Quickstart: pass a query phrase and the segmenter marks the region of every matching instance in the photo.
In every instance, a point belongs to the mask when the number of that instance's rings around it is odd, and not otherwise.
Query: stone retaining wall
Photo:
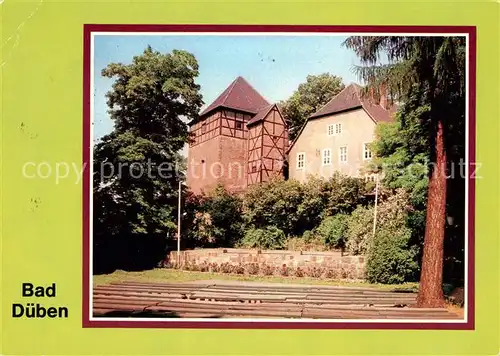
[[[304,251],[270,250],[234,249],[196,249],[192,250],[181,251],[180,256],[181,265],[200,266],[239,266],[254,265],[271,267],[278,272],[272,274],[279,274],[284,267],[290,274],[301,275],[294,272],[298,269],[306,275],[308,270],[314,269],[314,273],[318,274],[321,269],[321,274],[331,278],[336,278],[363,279],[365,271],[365,260],[364,256],[342,256],[340,252],[314,252]],[[172,251],[168,257],[169,264],[176,264],[177,258],[177,251]]]

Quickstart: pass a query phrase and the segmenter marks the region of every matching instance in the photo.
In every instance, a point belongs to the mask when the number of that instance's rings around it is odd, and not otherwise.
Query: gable
[[[256,91],[243,77],[239,76],[199,115],[203,116],[217,108],[223,107],[256,114],[261,108],[269,105],[269,102]]]
[[[342,123],[344,130],[349,130],[354,135],[356,131],[372,130],[376,123],[366,111],[361,107],[339,113],[328,115],[313,119],[309,119],[302,127],[294,141],[292,142],[288,151],[291,152],[296,145],[301,146],[302,142],[306,142],[313,141],[319,145],[328,141],[328,125],[338,123]]]

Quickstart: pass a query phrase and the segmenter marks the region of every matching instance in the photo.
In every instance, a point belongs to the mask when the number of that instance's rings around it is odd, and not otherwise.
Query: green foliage
[[[274,249],[282,249],[284,245],[286,237],[283,231],[278,228],[274,226],[269,226],[265,228],[250,228],[246,233],[244,237],[241,242],[241,246],[247,248]]]
[[[326,73],[318,75],[308,75],[305,82],[300,84],[298,88],[288,100],[280,103],[281,110],[285,119],[289,124],[289,133],[290,139],[294,139],[305,122],[307,118],[322,107],[345,87],[342,82],[342,78]]]
[[[312,177],[305,183],[301,183],[295,180],[284,180],[280,178],[275,178],[265,183],[251,186],[245,193],[243,210],[245,223],[250,226],[261,228],[268,226],[275,226],[282,230],[287,236],[302,236],[304,231],[311,230],[318,226],[324,216],[340,213],[347,213],[351,211],[359,204],[363,202],[363,193],[364,185],[362,181],[358,179],[335,174],[332,178],[328,180]]]
[[[347,235],[346,248],[349,253],[353,255],[365,254],[367,247],[368,240],[371,238],[373,229],[373,207],[368,207],[360,206],[354,210],[347,220]]]
[[[298,181],[292,180],[285,181],[279,178],[274,178],[268,182],[261,184],[250,186],[245,193],[243,213],[245,222],[247,226],[253,226],[258,229],[262,229],[268,226],[274,226],[280,229],[287,235],[302,235],[299,233],[294,233],[300,228],[299,223],[298,207],[302,201],[302,189],[301,185]]]
[[[243,235],[242,204],[242,200],[236,195],[229,193],[222,185],[218,185],[215,189],[205,196],[193,197],[187,207],[192,224],[187,231],[191,247],[233,247]]]
[[[339,214],[333,216],[329,216],[324,219],[323,220],[316,230],[316,234],[320,237],[324,244],[331,248],[337,249],[338,248],[344,248],[347,239],[347,235],[348,221],[349,215],[339,213]]]
[[[390,284],[395,283],[401,283],[415,280],[419,270],[418,261],[418,246],[411,244],[412,231],[408,226],[408,215],[412,210],[409,200],[409,194],[404,190],[400,189],[390,196],[381,204],[377,215],[378,221],[375,235],[368,241],[366,273],[367,278],[370,282]]]
[[[465,174],[456,172],[465,158],[465,74],[466,41],[461,37],[351,36],[343,43],[346,47],[352,49],[360,59],[362,65],[357,68],[358,77],[367,83],[367,90],[373,90],[379,95],[380,83],[385,85],[392,97],[404,103],[398,119],[400,125],[381,135],[386,139],[385,145],[379,145],[378,156],[384,158],[386,163],[397,164],[406,169],[415,165],[434,162],[437,155],[446,157],[451,177],[447,178],[440,172],[432,178],[447,186],[446,202],[434,198],[427,203],[426,195],[437,194],[435,188],[440,184],[427,184],[427,169],[423,169],[414,177],[404,172],[396,172],[389,167],[386,184],[403,188],[410,192],[415,211],[408,219],[412,233],[412,240],[423,243],[424,232],[427,239],[438,241],[440,249],[444,247],[444,274],[451,269],[456,278],[463,278],[464,273],[463,266],[455,267],[455,261],[464,261],[465,221]],[[435,286],[428,286],[441,281],[441,271],[435,269],[442,261],[426,260],[421,263],[432,272],[426,274],[427,279],[421,282],[426,286],[422,289],[423,293],[440,289]],[[430,209],[432,217],[437,223],[433,229],[424,225],[425,209]],[[439,126],[444,136],[444,148],[436,146]],[[455,223],[451,226],[446,226],[446,216],[454,217]],[[389,63],[381,65],[379,61],[381,55],[386,55]],[[444,246],[441,243],[444,231]],[[437,299],[428,295],[428,300]],[[446,211],[441,208],[446,205]],[[440,225],[445,227],[443,232]]]
[[[202,103],[199,87],[195,82],[198,72],[198,65],[194,56],[184,51],[175,50],[167,55],[148,48],[141,55],[134,57],[131,64],[111,63],[102,72],[103,76],[114,79],[111,89],[106,95],[110,116],[114,123],[114,130],[99,141],[94,147],[94,232],[96,253],[104,255],[104,247],[114,249],[114,254],[125,263],[143,258],[152,247],[151,239],[158,236],[159,244],[154,243],[154,250],[159,250],[160,256],[166,244],[165,237],[174,235],[176,226],[177,188],[179,179],[183,179],[180,169],[185,164],[178,153],[188,140],[188,128],[183,118],[194,119],[199,111]],[[121,251],[116,246],[125,244],[127,251]]]
[[[127,65],[119,63],[111,63],[101,72],[104,77],[116,79],[107,95],[107,102],[111,118],[114,122],[116,132],[131,132],[135,135],[153,140],[155,142],[169,141],[168,153],[174,153],[181,149],[188,138],[188,127],[179,117],[184,116],[189,120],[196,118],[202,103],[202,98],[195,80],[199,74],[197,60],[193,55],[185,51],[175,50],[168,54],[162,54],[148,46],[142,55],[134,57],[132,63]]]
[[[325,182],[325,186],[323,189],[326,193],[327,198],[324,215],[333,215],[341,213],[346,214],[352,212],[358,204],[365,204],[365,184],[363,180],[356,178],[342,175],[336,172],[329,180]]]
[[[411,232],[408,228],[404,228],[396,233],[383,229],[376,234],[372,242],[368,251],[366,267],[366,277],[368,281],[372,283],[395,284],[402,283],[415,280],[419,269],[418,264],[416,260],[417,252],[414,248],[409,247],[408,243],[411,237]]]

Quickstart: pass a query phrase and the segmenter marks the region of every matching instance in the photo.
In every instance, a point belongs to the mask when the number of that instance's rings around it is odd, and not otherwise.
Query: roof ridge
[[[239,76],[230,84],[231,85],[222,92],[227,91],[227,93],[222,101],[222,103],[225,103],[227,99],[231,93],[235,86],[239,78],[240,78],[244,79],[240,76]]]
[[[270,104],[270,103],[255,87],[248,81],[242,76],[238,76],[237,79],[241,78],[246,84],[266,102]]]
[[[359,96],[358,91],[356,87],[359,87],[359,84],[352,82],[351,83],[347,85],[338,93],[334,96],[326,103],[317,110],[311,115],[308,117],[313,117],[324,108],[333,101],[345,91],[350,87],[354,87],[357,98],[362,102],[361,98]]]

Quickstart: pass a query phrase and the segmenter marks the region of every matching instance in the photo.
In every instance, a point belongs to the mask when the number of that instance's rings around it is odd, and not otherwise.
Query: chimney
[[[387,88],[385,84],[381,84],[379,87],[380,99],[380,103],[379,101],[380,106],[387,110],[388,108],[388,99]]]

